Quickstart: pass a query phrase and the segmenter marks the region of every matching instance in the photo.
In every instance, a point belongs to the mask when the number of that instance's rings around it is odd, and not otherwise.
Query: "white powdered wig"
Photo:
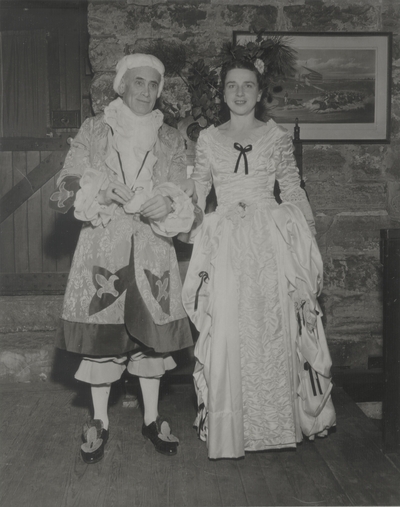
[[[158,71],[161,77],[159,85],[157,97],[160,97],[164,84],[164,78],[165,68],[162,62],[156,57],[152,55],[146,54],[137,53],[124,56],[116,65],[116,77],[114,78],[113,87],[116,93],[120,94],[119,88],[123,77],[127,70],[134,68],[141,67],[149,67],[153,68]]]

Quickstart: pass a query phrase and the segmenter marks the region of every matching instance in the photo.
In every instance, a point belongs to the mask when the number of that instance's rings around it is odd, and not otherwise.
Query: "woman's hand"
[[[130,201],[134,194],[131,189],[124,184],[118,181],[112,181],[105,190],[100,190],[98,196],[98,200],[99,204],[104,205],[109,205],[113,202],[118,204],[123,205]]]
[[[148,200],[141,206],[140,210],[140,214],[144,217],[153,220],[159,220],[165,217],[171,212],[172,208],[172,201],[169,197],[165,197],[161,195],[156,195]]]
[[[196,203],[198,199],[197,195],[194,181],[190,178],[188,178],[188,179],[184,181],[179,183],[179,187],[190,197],[191,197],[193,202]]]

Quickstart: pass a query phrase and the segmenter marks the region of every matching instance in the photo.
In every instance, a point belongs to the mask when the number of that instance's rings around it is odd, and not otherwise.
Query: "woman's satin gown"
[[[299,365],[298,343],[299,329],[296,302],[307,301],[308,314],[320,321],[321,312],[316,299],[322,285],[322,262],[317,245],[306,219],[314,221],[304,192],[299,185],[299,176],[293,155],[293,145],[287,132],[271,120],[247,138],[247,175],[244,155],[240,157],[237,172],[233,172],[240,153],[233,145],[233,141],[213,126],[202,133],[198,142],[194,175],[199,203],[203,203],[213,181],[218,201],[217,211],[207,215],[194,240],[193,252],[183,289],[184,308],[200,333],[195,348],[196,365],[194,375],[199,408],[196,424],[201,438],[207,441],[209,458],[240,457],[246,452],[291,447],[303,439],[298,411]],[[324,372],[329,376],[330,358],[326,348],[324,357],[319,359]],[[279,181],[283,203],[279,205],[273,195],[275,179]],[[333,424],[331,419],[322,428]],[[319,322],[320,335],[323,330]]]

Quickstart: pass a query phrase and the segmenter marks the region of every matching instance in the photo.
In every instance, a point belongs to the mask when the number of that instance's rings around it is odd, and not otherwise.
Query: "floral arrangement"
[[[237,60],[245,60],[253,63],[261,75],[265,98],[270,103],[272,99],[272,93],[281,91],[282,87],[276,85],[278,80],[286,77],[294,71],[295,51],[290,45],[290,38],[279,36],[265,37],[260,31],[254,41],[243,44],[224,43],[217,57],[217,65],[213,68],[206,64],[203,59],[192,62],[187,61],[186,51],[183,45],[173,42],[155,41],[146,46],[145,51],[155,55],[164,63],[167,76],[179,76],[185,84],[190,95],[191,109],[186,112],[186,116],[191,116],[194,121],[189,126],[191,130],[188,137],[196,140],[200,130],[211,125],[217,125],[221,123],[221,107],[223,95],[219,77],[220,71],[223,66]],[[164,99],[160,108],[163,110],[166,122],[176,126],[183,119],[178,108]]]

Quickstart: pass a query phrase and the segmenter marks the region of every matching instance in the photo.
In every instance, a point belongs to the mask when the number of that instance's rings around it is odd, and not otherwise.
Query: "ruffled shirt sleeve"
[[[107,205],[100,204],[97,199],[100,191],[106,189],[110,181],[108,174],[89,168],[85,170],[80,182],[80,188],[76,195],[74,216],[79,220],[91,222],[93,226],[106,225],[111,219],[118,205],[114,203]]]
[[[172,237],[180,233],[185,233],[189,232],[192,226],[194,218],[194,206],[190,198],[176,185],[174,183],[166,182],[154,188],[153,195],[160,195],[170,197],[173,201],[176,209],[161,220],[153,221],[149,221],[154,232],[160,235],[168,237]]]
[[[275,151],[275,158],[277,170],[276,177],[279,183],[281,193],[280,196],[283,202],[289,202],[295,204],[302,212],[313,234],[316,235],[315,223],[313,213],[305,192],[300,186],[300,178],[294,155],[294,147],[290,135],[286,132],[278,139]]]
[[[71,145],[65,159],[64,164],[57,181],[57,188],[50,197],[49,206],[57,212],[66,213],[74,206],[77,194],[80,188],[80,180],[86,169],[90,169],[89,154],[88,148],[90,133],[92,129],[92,119],[87,119],[82,125],[75,138],[71,141]]]
[[[108,206],[102,205],[98,203],[97,199],[99,191],[107,188],[110,181],[108,174],[97,170],[91,166],[90,157],[90,146],[91,140],[94,134],[94,119],[89,117],[82,125],[76,136],[73,140],[62,170],[56,184],[60,187],[67,178],[72,176],[79,179],[79,188],[76,192],[75,198],[73,204],[75,208],[74,215],[78,220],[91,222],[93,226],[106,225],[111,219],[117,206],[115,203]]]

